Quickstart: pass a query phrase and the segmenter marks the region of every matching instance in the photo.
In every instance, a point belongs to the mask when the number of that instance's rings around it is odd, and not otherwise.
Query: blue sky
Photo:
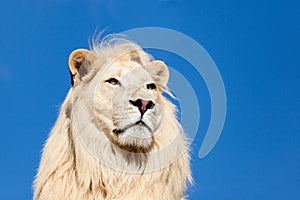
[[[39,163],[41,148],[57,116],[59,106],[70,86],[67,64],[68,55],[72,50],[88,46],[88,40],[94,33],[96,29],[100,30],[107,27],[108,32],[117,33],[133,28],[153,26],[169,28],[183,33],[191,37],[203,46],[216,63],[224,81],[227,97],[227,117],[221,137],[212,152],[203,159],[198,159],[198,152],[209,122],[210,112],[210,103],[207,89],[201,77],[195,77],[194,72],[183,59],[166,52],[149,50],[157,58],[163,60],[183,74],[193,86],[201,103],[201,118],[200,127],[192,146],[192,169],[196,183],[188,189],[189,199],[266,200],[286,199],[293,200],[300,199],[300,65],[300,2],[295,0],[277,1],[256,0],[250,1],[202,1],[165,0],[151,1],[118,1],[90,0],[86,1],[54,0],[39,1],[35,0],[21,1],[16,0],[3,2],[0,17],[0,87],[1,91],[0,106],[1,115],[0,166],[0,199],[32,199],[31,184]]]

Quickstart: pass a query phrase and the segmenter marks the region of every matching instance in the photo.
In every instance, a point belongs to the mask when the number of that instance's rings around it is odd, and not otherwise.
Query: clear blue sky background
[[[197,94],[202,106],[200,128],[196,138],[192,145],[192,167],[195,183],[188,191],[189,199],[238,200],[293,200],[300,199],[300,21],[300,2],[296,0],[274,1],[261,0],[243,1],[210,1],[206,0],[192,1],[177,0],[144,1],[86,0],[88,1],[50,0],[2,1],[0,17],[0,112],[1,135],[0,144],[0,199],[32,199],[31,185],[39,163],[41,147],[57,116],[58,107],[63,100],[70,85],[67,64],[68,55],[73,50],[80,47],[88,47],[87,41],[93,34],[97,27],[99,31],[107,26],[109,32],[117,33],[132,28],[151,26],[170,28],[186,34],[193,38],[203,46],[215,61],[223,78],[228,98],[228,110],[225,126],[221,137],[213,151],[204,159],[198,159],[198,152],[208,125],[210,113],[210,103],[206,87],[201,78],[193,76],[194,72],[183,66],[188,65],[185,61],[169,53],[157,51],[153,53],[155,57],[164,60],[185,75],[197,90]]]

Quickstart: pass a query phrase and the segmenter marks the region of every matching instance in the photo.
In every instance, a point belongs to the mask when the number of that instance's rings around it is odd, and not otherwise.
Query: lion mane
[[[44,146],[38,171],[33,185],[34,191],[34,200],[59,199],[83,200],[122,199],[185,199],[187,185],[191,180],[189,146],[183,130],[176,117],[176,108],[162,93],[168,93],[167,84],[169,76],[168,70],[164,62],[156,60],[146,53],[135,43],[116,35],[110,35],[100,41],[94,40],[91,46],[91,50],[79,49],[72,52],[69,58],[69,65],[72,81],[72,85],[61,107],[58,118]]]

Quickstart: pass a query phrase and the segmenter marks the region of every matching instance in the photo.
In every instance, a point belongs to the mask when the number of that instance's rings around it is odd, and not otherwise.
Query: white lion
[[[90,200],[99,199],[164,199],[184,199],[187,183],[191,182],[190,161],[187,140],[179,123],[176,118],[174,105],[163,96],[161,92],[168,92],[166,85],[169,77],[169,72],[166,65],[161,61],[154,60],[136,44],[116,36],[109,36],[101,42],[94,42],[92,50],[79,49],[72,52],[69,58],[69,64],[72,80],[72,86],[63,104],[58,118],[44,147],[38,172],[34,184],[34,200],[53,199],[58,200],[77,199],[86,199]]]

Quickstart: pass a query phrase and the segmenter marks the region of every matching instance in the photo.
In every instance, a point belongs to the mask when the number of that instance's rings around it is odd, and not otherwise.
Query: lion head
[[[164,107],[166,100],[162,93],[166,88],[169,77],[169,72],[165,62],[154,60],[136,45],[127,41],[126,43],[118,44],[118,47],[111,47],[115,51],[105,51],[105,55],[96,47],[91,51],[83,49],[79,49],[72,52],[69,58],[69,66],[72,76],[74,91],[78,87],[81,92],[76,94],[79,96],[91,97],[86,105],[89,105],[88,111],[88,115],[98,129],[104,132],[107,138],[120,147],[124,149],[132,151],[141,150],[150,150],[154,143],[154,134],[158,134],[158,132],[165,114]],[[117,49],[123,53],[116,52]]]

